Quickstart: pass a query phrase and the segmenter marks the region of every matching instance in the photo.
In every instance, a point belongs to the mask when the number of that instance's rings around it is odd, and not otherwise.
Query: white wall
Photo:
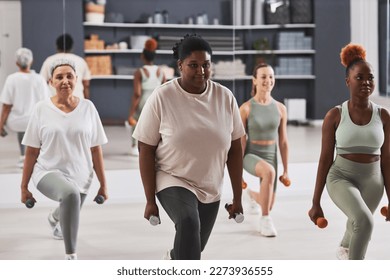
[[[0,92],[2,88],[5,80],[8,75],[17,71],[18,69],[15,63],[15,53],[17,49],[21,47],[22,42],[21,13],[21,5],[20,0],[6,1],[0,0]]]
[[[351,42],[356,43],[363,45],[366,49],[367,53],[367,59],[371,64],[373,68],[376,80],[376,84],[379,84],[379,49],[378,22],[378,0],[350,0],[351,12]],[[379,95],[378,89],[376,89],[373,95]]]

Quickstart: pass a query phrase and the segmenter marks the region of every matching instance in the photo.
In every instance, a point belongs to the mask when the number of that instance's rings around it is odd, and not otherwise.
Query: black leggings
[[[170,218],[175,224],[176,233],[174,243],[174,247],[171,253],[172,259],[179,260],[200,260],[201,254],[205,247],[215,223],[219,208],[220,201],[206,204],[200,202],[192,192],[182,187],[170,187],[157,193],[158,199]]]

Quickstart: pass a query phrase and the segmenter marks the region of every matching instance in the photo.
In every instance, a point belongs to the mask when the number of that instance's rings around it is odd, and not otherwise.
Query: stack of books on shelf
[[[282,31],[277,33],[276,38],[276,49],[283,50],[307,50],[312,49],[312,37],[310,36],[305,36],[305,33],[302,31]]]
[[[280,57],[278,60],[278,66],[275,67],[275,75],[312,75],[312,61],[310,57],[306,57],[303,56],[299,57]]]
[[[245,65],[242,61],[241,59],[236,59],[232,61],[219,61],[213,65],[212,70],[214,79],[215,78],[233,78],[239,76],[245,76]]]

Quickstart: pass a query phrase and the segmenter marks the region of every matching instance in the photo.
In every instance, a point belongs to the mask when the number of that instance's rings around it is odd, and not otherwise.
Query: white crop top
[[[369,123],[365,125],[356,125],[350,118],[348,107],[348,101],[346,101],[342,104],[341,111],[341,117],[340,122],[336,131],[336,146],[337,154],[365,154],[380,155],[382,146],[384,141],[384,135],[383,124],[381,118],[381,107],[371,101],[371,104],[373,109],[371,119]]]

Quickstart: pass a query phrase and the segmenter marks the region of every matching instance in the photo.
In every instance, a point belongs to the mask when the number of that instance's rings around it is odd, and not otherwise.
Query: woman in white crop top
[[[350,97],[342,106],[338,106],[329,110],[324,119],[322,131],[322,146],[312,204],[309,214],[311,220],[316,223],[317,219],[324,216],[320,203],[325,184],[330,197],[336,205],[347,217],[345,232],[335,256],[339,259],[354,259],[361,260],[365,257],[373,229],[373,214],[381,201],[385,188],[388,199],[390,196],[390,113],[369,100],[375,86],[371,65],[365,59],[365,50],[361,45],[349,44],[340,51],[341,63],[346,67],[346,84],[349,89]],[[390,211],[387,212],[386,221],[390,221]],[[335,146],[337,152],[334,160]]]

